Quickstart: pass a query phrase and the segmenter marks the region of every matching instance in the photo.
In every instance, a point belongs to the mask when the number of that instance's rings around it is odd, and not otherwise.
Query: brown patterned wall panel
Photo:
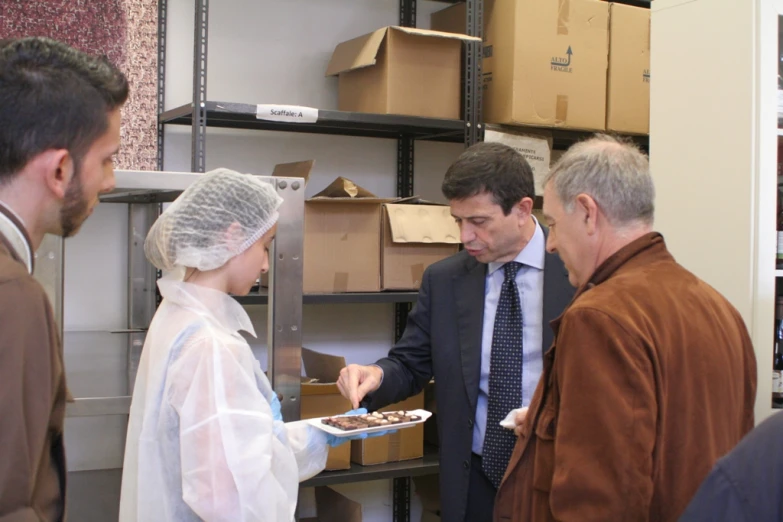
[[[157,119],[157,0],[0,0],[0,37],[45,36],[60,40],[87,52],[105,54],[124,71],[130,82],[130,98],[123,111],[122,126],[122,146],[117,158],[116,167],[121,169],[156,170]]]

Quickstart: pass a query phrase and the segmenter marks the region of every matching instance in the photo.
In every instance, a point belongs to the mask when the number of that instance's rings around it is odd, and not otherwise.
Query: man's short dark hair
[[[479,142],[465,150],[447,171],[442,186],[442,191],[447,200],[462,200],[484,192],[492,194],[494,202],[501,207],[505,215],[509,214],[512,208],[525,196],[535,200],[535,187],[532,169],[525,158],[511,147],[498,143]]]
[[[108,113],[122,106],[128,98],[128,83],[126,78],[105,56],[95,57],[72,48],[60,42],[46,38],[30,37],[0,41],[0,185],[8,181],[25,167],[30,160],[44,151],[54,149],[67,149],[73,158],[77,171],[83,157],[92,145],[108,128]]]

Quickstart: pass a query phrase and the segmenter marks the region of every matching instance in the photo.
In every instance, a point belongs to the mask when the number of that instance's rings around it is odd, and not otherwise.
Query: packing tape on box
[[[399,429],[397,432],[389,435],[388,451],[388,455],[387,462],[396,462],[400,460],[401,446],[401,433]]]
[[[348,292],[348,284],[349,274],[346,272],[336,272],[334,276],[333,287],[333,292]]]
[[[569,29],[568,29],[570,18],[570,0],[559,0],[558,12],[557,27],[557,35],[569,35]]]
[[[423,276],[424,268],[424,264],[420,263],[411,265],[411,274],[413,285],[417,285],[421,284]]]
[[[557,123],[562,123],[567,121],[568,111],[568,96],[564,95],[558,95],[556,99],[556,113],[555,118]]]

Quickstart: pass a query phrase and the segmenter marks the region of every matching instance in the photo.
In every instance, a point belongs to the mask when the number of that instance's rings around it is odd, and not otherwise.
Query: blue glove
[[[272,408],[273,419],[277,421],[283,421],[283,417],[281,411],[281,404],[278,398],[277,394],[273,394],[272,400],[270,403],[271,410]]]
[[[394,430],[387,430],[369,433],[363,433],[342,437],[337,437],[327,433],[327,444],[331,447],[337,447],[350,440],[358,440],[375,437],[379,437],[397,432],[395,428]],[[367,412],[366,408],[361,408],[349,411],[344,414],[346,415],[357,415],[366,414]]]

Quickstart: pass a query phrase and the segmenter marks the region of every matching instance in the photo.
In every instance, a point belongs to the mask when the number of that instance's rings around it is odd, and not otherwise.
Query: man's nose
[[[556,251],[555,241],[553,240],[551,232],[550,233],[547,238],[547,240],[545,246],[546,251],[551,254],[555,253]]]
[[[108,176],[106,176],[102,185],[101,193],[108,193],[115,189],[116,185],[116,181],[115,176],[114,169],[112,168]]]
[[[467,244],[475,239],[475,234],[471,225],[463,223],[460,227],[460,239],[463,244]]]

